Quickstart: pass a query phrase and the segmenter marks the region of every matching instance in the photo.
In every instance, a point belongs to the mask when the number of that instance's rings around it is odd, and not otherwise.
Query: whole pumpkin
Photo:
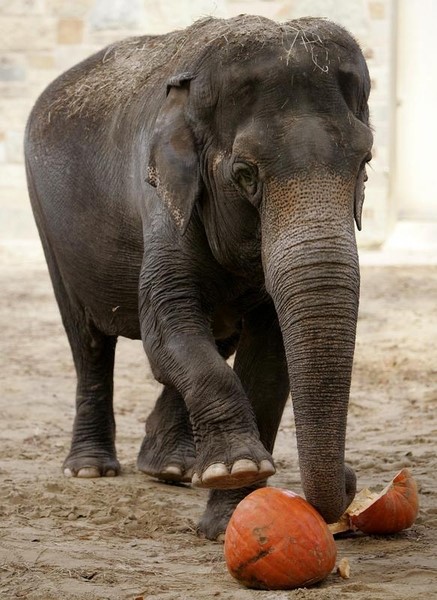
[[[325,522],[318,512],[303,498],[288,490],[265,487],[252,492],[238,504],[229,522],[225,535],[224,553],[228,569],[232,576],[248,587],[263,589],[291,589],[316,583],[326,577],[335,566],[336,550],[334,539]]]

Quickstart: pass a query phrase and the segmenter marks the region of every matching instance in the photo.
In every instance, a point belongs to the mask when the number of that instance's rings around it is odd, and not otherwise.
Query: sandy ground
[[[144,423],[159,390],[150,373],[139,342],[120,340],[117,356],[115,402],[118,433],[118,451],[124,474],[116,479],[68,480],[61,475],[61,463],[68,449],[73,416],[74,374],[67,343],[40,251],[29,253],[5,246],[0,249],[1,328],[0,467],[0,598],[67,599],[181,598],[266,599],[304,598],[317,599],[352,598],[359,600],[437,598],[437,352],[437,267],[363,267],[362,272],[362,296],[348,429],[347,456],[357,473],[360,487],[385,485],[402,466],[410,467],[419,485],[421,508],[417,523],[409,530],[387,538],[358,535],[337,541],[338,556],[350,559],[351,579],[343,580],[334,573],[316,588],[286,592],[258,592],[244,589],[227,574],[221,544],[198,539],[193,530],[203,509],[207,493],[187,487],[174,487],[156,482],[135,470],[135,458],[143,435]],[[274,452],[279,470],[270,483],[300,492],[292,409],[288,406]]]

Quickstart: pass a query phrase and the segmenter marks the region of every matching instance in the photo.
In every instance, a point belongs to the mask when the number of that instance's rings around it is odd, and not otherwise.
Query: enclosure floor
[[[193,531],[206,502],[206,491],[160,484],[135,471],[135,460],[142,438],[145,420],[159,391],[148,367],[139,342],[120,340],[117,355],[115,398],[118,454],[124,470],[120,478],[93,480],[63,479],[60,464],[68,451],[74,408],[75,378],[69,351],[42,256],[4,247],[0,250],[0,288],[2,292],[1,330],[0,467],[0,597],[44,600],[149,598],[158,599],[283,599],[288,598],[376,600],[426,599],[437,598],[437,450],[437,267],[362,267],[362,290],[347,438],[347,459],[356,471],[360,487],[385,486],[399,469],[408,465],[419,485],[421,508],[417,522],[410,530],[387,538],[358,535],[337,541],[339,559],[347,556],[351,566],[350,580],[342,580],[335,572],[316,588],[289,592],[256,592],[244,589],[227,574],[221,544],[198,539]],[[291,402],[287,405],[274,454],[279,469],[270,484],[301,492]]]

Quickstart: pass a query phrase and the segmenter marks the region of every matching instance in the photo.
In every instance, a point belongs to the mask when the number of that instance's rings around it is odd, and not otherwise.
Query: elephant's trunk
[[[352,198],[348,192],[349,202],[344,198],[345,186],[341,186],[333,208],[332,193],[310,204],[310,210],[299,206],[299,198],[288,195],[287,211],[271,198],[267,201],[263,216],[263,257],[267,288],[274,301],[282,330],[289,371],[292,400],[294,408],[300,468],[303,488],[308,501],[315,506],[328,522],[336,521],[354,497],[356,485],[354,472],[344,465],[345,436],[359,297],[359,268],[352,217]]]

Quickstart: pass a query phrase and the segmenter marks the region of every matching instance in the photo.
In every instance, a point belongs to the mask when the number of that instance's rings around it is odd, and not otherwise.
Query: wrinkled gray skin
[[[295,415],[300,469],[305,496],[329,522],[336,521],[355,494],[355,474],[344,463],[345,432],[359,297],[359,270],[354,230],[354,215],[359,227],[365,177],[372,141],[368,120],[369,75],[360,49],[346,31],[326,20],[304,19],[280,25],[261,17],[239,17],[228,20],[205,19],[185,30],[160,37],[133,38],[113,45],[63,74],[40,97],[28,121],[25,148],[30,196],[77,372],[77,407],[71,450],[64,464],[65,475],[83,477],[118,475],[120,468],[115,451],[115,426],[112,404],[114,353],[117,337],[141,338],[155,377],[165,386],[146,425],[146,434],[138,458],[138,469],[159,478],[213,488],[198,531],[212,539],[222,533],[236,503],[275,471],[271,454],[286,399],[291,389]],[[236,350],[234,369],[224,361]]]

